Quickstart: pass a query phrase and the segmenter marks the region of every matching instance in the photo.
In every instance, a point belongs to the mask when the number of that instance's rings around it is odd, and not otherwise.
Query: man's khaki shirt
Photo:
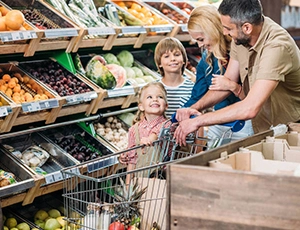
[[[253,85],[255,81],[259,79],[268,80],[275,80],[280,82],[264,105],[258,115],[252,121],[254,132],[260,132],[269,129],[272,125],[285,124],[289,122],[295,122],[300,120],[300,51],[292,37],[288,33],[287,31],[274,22],[269,17],[264,17],[264,22],[261,33],[255,45],[251,48],[247,48],[241,45],[236,45],[232,40],[230,57],[239,62],[241,83],[242,82],[246,96]]]

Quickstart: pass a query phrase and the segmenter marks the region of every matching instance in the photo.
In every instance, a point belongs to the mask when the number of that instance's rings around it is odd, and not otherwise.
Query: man
[[[285,30],[269,18],[262,15],[262,5],[259,0],[223,0],[219,7],[224,33],[232,37],[230,60],[224,76],[215,75],[215,79],[222,78],[228,78],[236,82],[241,81],[245,98],[241,101],[214,112],[203,114],[199,112],[216,104],[229,95],[230,91],[214,90],[210,90],[192,107],[178,110],[176,117],[180,123],[174,135],[178,144],[185,145],[185,138],[187,134],[196,130],[200,127],[224,123],[236,120],[245,120],[252,119],[253,130],[257,133],[268,129],[273,125],[284,124],[300,120],[300,52],[293,39]],[[192,115],[198,115],[196,118],[188,119]]]

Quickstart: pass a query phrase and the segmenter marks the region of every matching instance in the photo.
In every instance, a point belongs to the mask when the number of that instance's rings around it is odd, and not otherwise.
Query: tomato
[[[109,225],[109,230],[125,230],[125,226],[123,224],[119,222],[114,222]]]

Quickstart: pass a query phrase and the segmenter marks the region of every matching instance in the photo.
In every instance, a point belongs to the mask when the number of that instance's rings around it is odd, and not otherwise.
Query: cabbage
[[[117,58],[122,66],[125,67],[132,67],[134,61],[134,57],[133,56],[129,51],[125,50],[121,51],[117,56]]]
[[[118,115],[119,120],[120,119],[127,124],[127,125],[132,126],[133,121],[135,117],[136,116],[132,113],[128,112],[129,113],[125,113]]]
[[[141,69],[137,67],[133,66],[135,67],[132,67],[132,70],[134,70],[136,77],[137,78],[142,78],[144,75]]]
[[[106,60],[107,64],[116,64],[120,65],[120,63],[115,55],[111,53],[107,53],[103,55],[104,59]]]
[[[132,68],[128,67],[124,67],[124,68],[126,71],[127,78],[135,78],[136,77],[136,73],[135,72]]]

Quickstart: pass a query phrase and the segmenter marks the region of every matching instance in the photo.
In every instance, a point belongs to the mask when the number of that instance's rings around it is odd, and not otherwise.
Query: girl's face
[[[194,39],[197,43],[199,48],[203,47],[204,48],[211,52],[212,52],[212,45],[213,45],[211,40],[205,36],[205,34],[203,32],[189,31],[189,33],[193,40]]]
[[[178,49],[174,49],[176,50],[170,51],[170,50],[165,52],[161,57],[161,62],[160,67],[162,67],[164,71],[165,75],[169,73],[180,73],[181,75],[182,66],[185,64],[183,60],[183,56],[180,50]]]
[[[141,101],[139,104],[139,110],[144,111],[145,117],[146,115],[147,120],[150,120],[162,115],[163,115],[167,107],[167,103],[164,94],[160,88],[156,86],[150,86],[143,91],[141,97]]]

